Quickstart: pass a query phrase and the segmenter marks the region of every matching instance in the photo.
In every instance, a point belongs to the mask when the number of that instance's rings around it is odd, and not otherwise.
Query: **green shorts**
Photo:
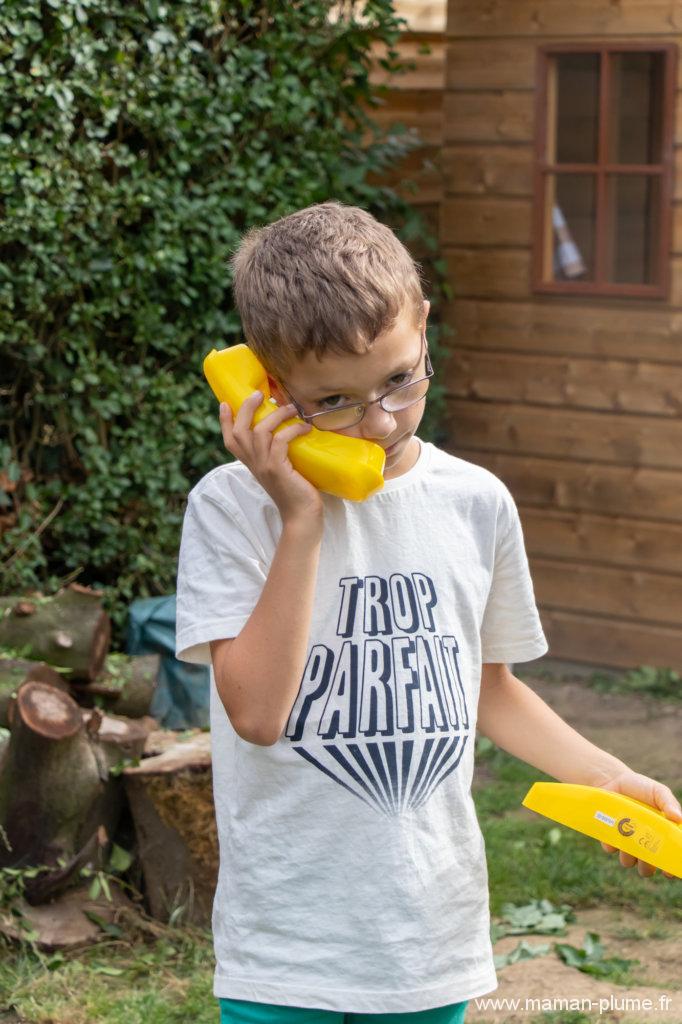
[[[220,1024],[463,1024],[468,1000],[461,1002],[418,1012],[366,1014],[301,1008],[230,999],[220,999]]]

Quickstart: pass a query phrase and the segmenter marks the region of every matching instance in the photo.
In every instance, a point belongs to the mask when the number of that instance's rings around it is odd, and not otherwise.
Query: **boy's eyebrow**
[[[329,387],[325,388],[321,387],[314,388],[315,397],[310,400],[315,400],[321,397],[340,394],[346,394],[353,391],[352,387],[351,389],[342,387],[333,388]],[[419,364],[421,357],[421,351],[415,363],[408,360],[403,360],[398,367],[389,372],[386,376],[386,379],[415,369]]]

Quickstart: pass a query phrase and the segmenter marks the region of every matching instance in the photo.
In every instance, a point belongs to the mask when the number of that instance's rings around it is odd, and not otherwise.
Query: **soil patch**
[[[578,912],[576,922],[568,926],[566,935],[558,938],[547,936],[506,936],[494,944],[495,955],[510,953],[522,938],[531,946],[550,944],[550,952],[533,960],[521,961],[498,970],[499,989],[485,997],[471,1000],[467,1014],[467,1024],[526,1024],[544,1013],[564,1011],[582,1012],[588,1020],[605,1024],[682,1024],[682,978],[680,972],[680,949],[682,942],[682,926],[665,923],[661,925],[628,911],[597,908]],[[587,932],[596,932],[605,946],[605,957],[617,956],[640,961],[631,968],[634,984],[622,985],[592,977],[564,964],[552,948],[554,942],[565,942],[581,948]]]

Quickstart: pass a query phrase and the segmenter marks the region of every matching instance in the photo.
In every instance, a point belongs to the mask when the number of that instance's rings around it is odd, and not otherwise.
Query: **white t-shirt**
[[[488,471],[420,441],[420,455],[413,468],[362,504],[325,496],[325,521],[307,662],[285,732],[272,747],[252,745],[235,734],[212,682],[211,719],[214,793],[220,846],[220,870],[213,915],[216,967],[214,993],[219,997],[357,1013],[414,1012],[476,997],[497,988],[491,945],[485,849],[470,791],[482,662],[528,661],[548,650],[535,604],[517,509],[505,485]],[[214,468],[191,491],[182,534],[177,591],[177,657],[189,662],[210,663],[209,640],[236,636],[249,618],[265,582],[282,527],[274,502],[239,462]]]

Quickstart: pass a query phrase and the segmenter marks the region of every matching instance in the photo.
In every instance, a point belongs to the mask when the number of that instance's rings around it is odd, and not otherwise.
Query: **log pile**
[[[97,592],[73,584],[50,599],[35,595],[0,598],[0,648],[12,656],[0,656],[0,891],[3,883],[2,869],[41,868],[25,877],[23,903],[26,919],[45,922],[44,945],[54,948],[60,913],[73,916],[75,903],[89,899],[81,877],[106,870],[115,842],[134,855],[132,878],[140,880],[147,912],[164,921],[180,919],[206,925],[210,920],[218,857],[213,810],[210,736],[197,730],[180,734],[162,730],[149,714],[158,666],[158,657],[108,658],[110,623]],[[0,916],[0,934],[16,935],[16,916]]]

